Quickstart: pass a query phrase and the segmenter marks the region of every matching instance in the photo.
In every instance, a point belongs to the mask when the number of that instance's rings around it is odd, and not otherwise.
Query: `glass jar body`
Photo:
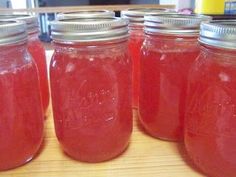
[[[142,25],[141,27],[130,27],[129,33],[130,35],[129,42],[128,46],[132,61],[132,102],[133,108],[138,108],[139,86],[140,80],[140,65],[141,47],[142,46],[144,39],[144,33]]]
[[[184,134],[185,136],[185,144],[188,154],[199,168],[209,176],[220,177],[224,176],[231,177],[235,176],[236,172],[236,152],[235,154],[236,144],[235,140],[236,136],[236,88],[236,50],[232,51],[205,46],[202,46],[200,55],[194,64],[190,71],[188,86],[187,97],[186,122]]]
[[[132,114],[131,91],[131,63],[127,48],[127,42],[110,43],[106,42],[73,44],[55,44],[55,51],[51,61],[50,68],[51,90],[55,125],[57,137],[65,152],[72,157],[81,161],[94,162],[98,162],[108,160],[120,154],[127,147],[132,130]]]
[[[17,45],[0,46],[0,91],[1,95],[0,104],[0,116],[1,114],[0,123],[0,170],[5,170],[17,167],[26,163],[32,159],[39,149],[43,138],[43,109],[41,103],[38,75],[36,66],[27,51],[26,44],[15,44]]]
[[[187,77],[190,67],[198,55],[199,53],[199,48],[197,40],[197,37],[192,37],[152,35],[147,35],[144,43],[142,49],[140,69],[140,88],[139,107],[140,121],[148,133],[154,137],[167,140],[178,141],[183,139],[183,126],[185,107],[185,102],[187,81]]]
[[[28,46],[28,50],[35,62],[38,69],[40,86],[42,101],[44,112],[46,112],[49,104],[49,94],[48,79],[47,68],[45,50],[43,45],[41,42],[38,37],[38,33],[34,33],[29,35]]]

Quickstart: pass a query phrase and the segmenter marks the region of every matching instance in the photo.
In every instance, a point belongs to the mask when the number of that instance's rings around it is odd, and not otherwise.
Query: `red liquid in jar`
[[[188,87],[187,102],[186,124],[185,133],[185,142],[188,153],[197,166],[204,172],[213,177],[235,177],[236,173],[236,93],[236,52],[232,53],[229,57],[229,53],[213,54],[218,51],[210,49],[212,53],[202,52],[199,58],[195,63],[190,75]]]
[[[43,135],[43,111],[41,105],[38,83],[38,78],[35,64],[30,61],[25,61],[23,64],[20,58],[21,55],[18,49],[12,47],[13,51],[12,49],[6,56],[0,55],[0,60],[2,60],[0,66],[0,91],[1,95],[0,104],[0,170],[4,170],[16,167],[23,164],[32,159],[35,154],[38,150],[42,141]],[[15,60],[14,64],[9,67],[8,60]],[[5,48],[1,52],[5,52],[10,48]]]
[[[134,108],[138,108],[139,86],[140,80],[140,59],[141,47],[143,43],[144,38],[144,34],[143,30],[139,30],[141,31],[135,31],[131,32],[129,42],[129,49],[132,61],[132,89],[132,103]],[[137,34],[132,34],[132,33],[136,33]]]
[[[187,80],[188,72],[192,64],[198,55],[199,51],[196,38],[189,41],[184,42],[185,39],[180,43],[171,38],[167,41],[160,37],[150,43],[147,41],[144,45],[142,51],[140,70],[140,87],[139,110],[141,123],[149,134],[155,137],[168,140],[183,140],[183,125],[185,109],[185,103]]]
[[[76,159],[89,162],[97,162],[107,160],[116,156],[122,152],[127,147],[132,129],[132,116],[131,93],[131,63],[125,48],[126,45],[119,50],[108,48],[101,48],[99,52],[91,48],[90,50],[79,50],[79,46],[74,46],[74,50],[63,49],[56,49],[50,65],[50,71],[52,100],[56,133],[58,138],[65,152]],[[112,50],[112,56],[110,54]]]
[[[28,42],[28,49],[34,60],[37,66],[39,75],[40,88],[42,100],[43,108],[45,113],[47,109],[49,104],[49,92],[48,83],[47,68],[45,52],[45,50],[42,44],[39,40],[37,36],[38,35],[31,35]]]

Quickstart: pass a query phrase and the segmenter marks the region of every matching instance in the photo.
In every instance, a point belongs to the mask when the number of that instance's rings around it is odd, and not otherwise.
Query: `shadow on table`
[[[61,150],[61,154],[62,152],[65,156],[65,157],[75,162],[85,164],[100,164],[107,163],[112,161],[117,160],[120,158],[124,158],[123,157],[127,152],[130,146],[130,142],[127,147],[119,154],[112,158],[104,161],[98,162],[91,162],[81,161],[78,159],[74,158],[66,153],[67,152],[63,151],[62,147]]]
[[[29,159],[24,163],[18,166],[15,166],[15,167],[4,170],[1,170],[0,173],[7,172],[11,170],[16,170],[22,167],[24,167],[37,160],[37,159],[41,154],[43,150],[44,150],[46,145],[45,140],[45,138],[43,138],[42,142],[39,149],[34,156]]]
[[[186,149],[184,145],[184,142],[180,142],[182,143],[178,143],[177,146],[178,152],[179,152],[182,159],[185,163],[186,165],[190,167],[190,168],[196,172],[205,176],[199,168],[195,166],[193,162],[190,157],[189,157]]]
[[[188,155],[184,145],[184,142],[169,141],[161,140],[163,139],[158,139],[159,140],[163,141],[164,142],[168,142],[172,143],[174,142],[176,143],[176,147],[180,155],[180,156],[186,165],[190,167],[191,169],[200,174],[204,175],[199,168],[196,167],[193,162]],[[139,131],[145,135],[153,138],[156,139],[158,138],[156,138],[150,135],[145,129],[142,125],[139,119],[139,115],[137,110],[135,110],[133,111],[134,117],[133,115],[134,119],[134,123],[135,122],[137,126]]]
[[[134,109],[133,112],[134,125],[135,123],[137,127],[140,132],[146,136],[147,136],[151,137],[155,139],[157,138],[153,137],[149,134],[148,133],[142,125],[140,121],[139,116],[138,109]]]

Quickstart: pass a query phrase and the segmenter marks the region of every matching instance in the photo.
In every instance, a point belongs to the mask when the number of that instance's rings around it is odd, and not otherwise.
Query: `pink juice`
[[[188,87],[187,102],[185,137],[185,144],[189,155],[197,166],[204,172],[210,176],[219,177],[225,176],[226,177],[234,177],[236,173],[236,140],[235,142],[236,134],[236,118],[235,120],[236,112],[236,64],[236,52],[225,51],[214,48],[202,47],[202,51],[201,54],[191,70]]]
[[[28,43],[28,49],[34,60],[37,66],[38,70],[40,87],[40,91],[42,99],[42,102],[44,111],[45,113],[47,109],[49,104],[49,92],[48,83],[47,68],[46,59],[45,50],[42,44],[39,40],[37,36],[38,35],[33,34],[31,35],[30,35]]]
[[[127,147],[132,130],[132,116],[131,93],[131,62],[128,56],[126,42],[106,45],[101,43],[92,48],[78,45],[57,45],[50,65],[50,71],[52,98],[55,125],[57,137],[65,152],[76,159],[89,162],[97,162],[110,159],[120,154]]]
[[[145,41],[142,51],[140,70],[140,92],[139,105],[140,121],[148,133],[153,136],[158,138],[177,141],[183,139],[183,131],[185,108],[187,78],[189,70],[199,53],[199,50],[196,38],[168,37],[159,35],[158,37],[152,36]],[[182,38],[181,42],[178,42],[178,38]]]
[[[138,103],[140,78],[140,63],[141,47],[143,43],[144,37],[144,33],[142,28],[140,31],[135,31],[131,32],[129,42],[129,49],[132,61],[132,85],[132,101],[133,107],[138,108]],[[134,33],[138,33],[139,34],[134,34]]]
[[[0,170],[4,170],[17,167],[31,160],[38,150],[43,138],[43,111],[41,105],[40,90],[39,90],[37,70],[35,65],[28,56],[22,53],[22,51],[26,51],[25,47],[17,45],[19,46],[0,47],[0,91],[1,95],[0,104]]]

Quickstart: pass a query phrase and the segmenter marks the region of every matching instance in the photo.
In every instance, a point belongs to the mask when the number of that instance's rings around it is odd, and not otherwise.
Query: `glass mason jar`
[[[144,39],[144,29],[143,31],[144,25],[144,15],[149,14],[155,14],[166,13],[170,11],[168,9],[154,8],[135,8],[133,9],[129,9],[122,11],[121,12],[121,16],[123,19],[127,19],[129,22],[129,31],[130,37],[128,42],[128,46],[132,61],[132,102],[133,108],[138,108],[139,87],[140,79],[140,52]]]
[[[38,36],[38,21],[36,16],[25,15],[19,14],[15,14],[13,15],[0,15],[0,19],[6,19],[11,20],[9,19],[15,20],[19,20],[23,21],[27,24],[28,42],[28,50],[35,62],[38,69],[41,95],[42,99],[42,103],[45,114],[46,113],[49,103],[49,94],[48,81],[47,68],[45,50],[43,45],[39,39]]]
[[[26,27],[24,22],[8,21],[0,21],[0,94],[1,92],[0,106],[0,170],[5,170],[17,167],[26,163],[32,159],[39,149],[43,138],[43,111],[41,102],[37,69],[29,54],[28,54],[26,42],[27,40]]]
[[[140,75],[140,86],[139,109],[140,119],[141,123],[149,134],[157,138],[167,140],[178,141],[183,139],[183,124],[185,108],[185,101],[187,81],[187,77],[190,67],[198,55],[199,53],[199,47],[197,39],[198,36],[200,23],[204,20],[209,19],[209,17],[191,15],[171,14],[165,14],[163,15],[149,15],[145,16],[145,31],[146,35],[141,54]]]
[[[51,88],[54,119],[57,137],[65,152],[72,157],[78,160],[90,162],[98,162],[108,160],[120,154],[127,147],[132,130],[132,115],[131,92],[131,63],[128,52],[127,47],[128,30],[126,21],[118,18],[83,19],[75,19],[52,22],[52,36],[55,46],[55,51],[51,61],[50,68]]]
[[[61,13],[57,14],[56,19],[59,20],[65,19],[82,18],[104,18],[115,17],[115,12],[107,10],[77,10],[79,11],[69,12]]]
[[[185,144],[188,154],[199,168],[209,176],[220,177],[235,177],[236,173],[236,106],[236,20],[228,21],[215,21],[208,23],[203,23],[201,26],[200,38],[201,50],[200,54],[190,71],[188,82],[187,96],[186,121],[184,134],[185,136]]]

